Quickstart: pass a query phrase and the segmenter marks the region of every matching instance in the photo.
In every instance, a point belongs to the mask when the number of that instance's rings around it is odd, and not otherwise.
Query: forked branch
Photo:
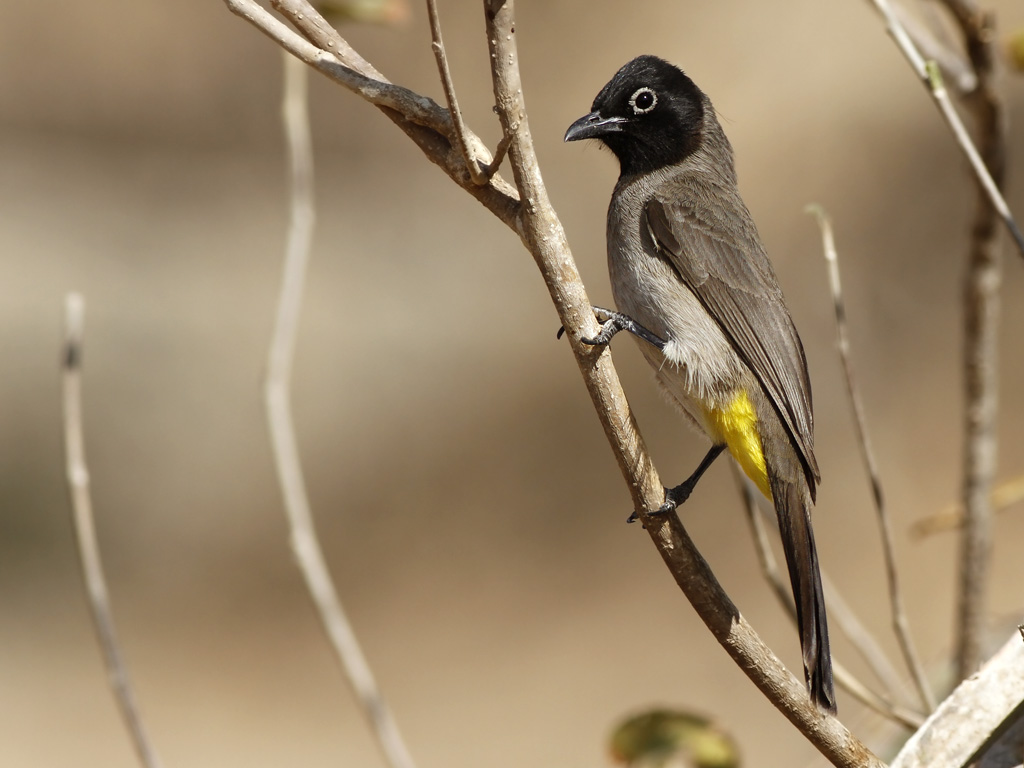
[[[493,160],[485,168],[479,165],[471,148],[471,134],[464,122],[458,103],[443,42],[439,16],[437,9],[436,0],[427,0],[428,14],[432,39],[432,45],[454,130],[455,136],[473,183],[479,185],[485,185],[496,172],[505,156],[510,139],[508,135],[503,136],[496,150]]]
[[[974,173],[986,196],[1013,239],[1022,257],[1024,257],[1024,237],[986,163],[979,152],[953,105],[943,80],[938,64],[924,57],[892,8],[888,0],[870,0],[885,19],[888,31],[914,71],[928,89],[940,112],[954,134],[955,139],[968,160]],[[974,3],[956,2],[947,2],[947,5],[965,8]]]
[[[515,228],[518,200],[515,189],[496,173],[485,186],[474,184],[461,152],[452,143],[452,124],[447,112],[432,100],[389,82],[341,37],[306,0],[274,0],[274,7],[294,24],[298,34],[254,0],[224,0],[229,10],[246,20],[293,55],[377,107],[416,143],[430,161],[436,164],[457,184],[478,200],[508,226]],[[470,136],[471,147],[479,147],[478,162],[488,165],[493,160],[478,137]]]

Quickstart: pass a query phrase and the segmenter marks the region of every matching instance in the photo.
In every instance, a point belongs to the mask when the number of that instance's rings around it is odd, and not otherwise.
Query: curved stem
[[[415,764],[406,746],[392,714],[383,698],[332,581],[316,533],[305,485],[290,405],[291,373],[315,218],[313,195],[313,160],[307,101],[307,71],[304,64],[284,52],[285,90],[283,111],[291,176],[291,217],[280,296],[269,350],[265,386],[265,404],[275,462],[290,530],[292,549],[326,634],[384,754],[392,768],[415,768]]]

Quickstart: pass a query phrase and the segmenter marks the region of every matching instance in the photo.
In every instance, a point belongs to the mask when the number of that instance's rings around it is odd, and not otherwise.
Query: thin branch
[[[94,522],[90,489],[90,479],[85,456],[81,390],[81,372],[83,348],[84,300],[80,294],[70,293],[65,298],[65,335],[62,365],[64,445],[66,461],[66,478],[72,510],[77,543],[90,610],[106,666],[108,679],[140,763],[147,768],[158,768],[161,763],[147,735],[115,628]]]
[[[790,588],[781,576],[769,542],[757,499],[750,483],[734,467],[734,474],[741,492],[762,573],[789,617],[796,625],[796,611]],[[881,682],[898,680],[898,675],[849,607],[823,573],[823,583],[829,593],[829,610],[840,629],[869,664]],[[863,704],[885,717],[911,730],[916,730],[924,721],[924,715],[893,704],[888,697],[879,694],[863,683],[834,657],[833,670],[837,684]]]
[[[961,528],[964,524],[965,515],[962,504],[952,504],[936,513],[915,522],[911,529],[912,535],[918,538],[923,538],[941,532]],[[1024,474],[997,486],[992,491],[989,502],[995,514],[1003,513],[1013,506],[1024,500]]]
[[[677,515],[650,516],[663,502],[664,490],[638,432],[606,350],[593,350],[579,340],[582,332],[595,333],[598,327],[568,248],[563,229],[550,204],[540,173],[530,134],[518,64],[513,0],[484,0],[485,17],[497,110],[505,133],[513,137],[508,151],[521,201],[521,232],[544,277],[603,425],[645,527],[672,575],[699,615],[733,659],[778,709],[836,766],[882,766],[878,759],[844,727],[838,719],[818,710],[809,699],[804,684],[789,672],[739,613],[688,536]]]
[[[872,670],[876,677],[887,689],[887,699],[891,697],[894,689],[904,695],[906,686],[890,661],[873,636],[863,624],[827,572],[822,572],[823,587],[831,617],[834,613],[836,622],[841,632],[849,641]],[[925,715],[919,712],[914,712],[911,717],[923,722]]]
[[[1002,733],[1002,728],[1014,720],[1024,701],[1024,644],[1017,633],[1013,633],[1007,642],[978,672],[962,682],[938,707],[921,728],[907,741],[889,768],[959,768],[973,764]]]
[[[889,700],[867,686],[843,665],[833,658],[833,668],[835,680],[844,690],[863,704],[883,717],[912,732],[921,726],[925,721],[925,717],[920,713],[895,705]]]
[[[519,202],[514,188],[496,174],[483,186],[474,184],[461,154],[451,144],[452,124],[447,112],[430,99],[391,83],[352,49],[306,0],[273,0],[274,7],[295,24],[306,40],[253,0],[224,0],[228,9],[251,24],[295,56],[377,107],[416,143],[430,161],[441,167],[447,175],[509,226],[515,228]],[[468,141],[479,150],[478,162],[489,165],[492,159],[479,137],[470,136]]]
[[[427,7],[432,40],[432,46],[453,125],[455,136],[474,185],[485,185],[497,169],[504,153],[500,152],[496,154],[492,170],[490,166],[481,167],[473,158],[468,139],[468,131],[459,108],[443,42],[436,0],[427,0]]]
[[[820,206],[811,206],[807,209],[817,217],[822,233],[824,254],[828,265],[829,283],[833,301],[836,326],[837,344],[863,462],[869,477],[874,505],[878,522],[888,583],[892,624],[904,658],[926,711],[931,712],[935,707],[935,698],[911,637],[908,620],[899,581],[899,572],[889,515],[884,499],[879,471],[868,431],[865,410],[857,386],[851,357],[849,336],[847,331],[845,306],[841,284],[838,258],[830,219]]]
[[[886,21],[888,31],[915,72],[926,86],[968,160],[989,201],[998,213],[1015,242],[1020,253],[1024,257],[1024,238],[986,164],[981,157],[953,106],[937,65],[924,58],[892,9],[888,0],[870,0]]]
[[[936,32],[944,32],[935,22],[938,20],[930,17],[938,15],[930,12],[928,20],[932,22],[931,28],[912,14],[904,3],[898,2],[890,7],[925,60],[932,59],[939,65],[945,78],[953,80],[959,93],[969,93],[977,87],[977,78],[966,58],[958,51],[953,49],[947,40],[941,40]],[[926,4],[925,11],[933,11],[932,6]]]
[[[966,515],[961,541],[957,621],[955,626],[957,675],[961,680],[973,673],[982,660],[992,541],[991,494],[997,467],[999,293],[1002,267],[995,211],[980,189],[976,205],[964,292],[965,335],[964,340],[965,397],[964,474],[962,496]],[[965,98],[974,116],[981,149],[980,158],[991,174],[995,187],[1003,186],[1006,170],[1006,124],[1002,102],[995,88],[995,30],[992,15],[980,11],[973,0],[941,0],[960,26],[970,62],[978,78],[978,87]]]
[[[836,623],[840,630],[868,664],[880,681],[899,681],[900,678],[868,630],[860,621],[850,606],[827,574],[823,572],[822,580],[830,615],[835,617]],[[921,712],[893,702],[891,693],[880,694],[863,686],[876,701],[866,703],[882,715],[913,731],[917,729],[926,720],[926,715]],[[897,686],[890,684],[889,690]],[[899,685],[901,692],[905,686]]]
[[[328,638],[384,754],[392,768],[416,768],[391,713],[382,696],[334,587],[315,530],[299,456],[290,404],[291,373],[315,218],[313,196],[313,158],[308,116],[307,78],[304,65],[286,53],[284,57],[285,87],[283,114],[291,173],[291,218],[282,283],[268,358],[265,386],[265,404],[275,462],[291,534],[291,546]]]

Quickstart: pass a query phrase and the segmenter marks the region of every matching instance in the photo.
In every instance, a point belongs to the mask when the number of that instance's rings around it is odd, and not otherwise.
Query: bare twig
[[[925,723],[906,743],[889,768],[959,768],[973,764],[1000,735],[1002,726],[1012,721],[1024,702],[1024,644],[1016,632],[978,673],[965,680],[943,701]]]
[[[796,612],[790,588],[781,576],[770,545],[755,493],[750,483],[734,468],[734,473],[742,495],[758,558],[764,576],[789,617],[796,624]],[[823,583],[828,593],[829,613],[844,634],[865,659],[882,682],[898,681],[898,677],[881,650],[863,627],[849,606],[823,573]],[[924,715],[893,704],[888,697],[880,695],[862,682],[833,656],[833,670],[837,684],[862,703],[883,716],[913,731],[924,722]]]
[[[990,498],[997,468],[999,294],[1002,265],[997,229],[997,213],[987,195],[979,189],[964,287],[965,334],[964,339],[965,402],[964,471],[962,494],[965,512],[965,520],[961,541],[955,656],[958,679],[963,679],[975,672],[982,659],[992,541],[992,513]],[[1001,187],[1005,177],[1006,127],[1003,106],[994,86],[994,20],[979,10],[974,0],[942,0],[960,26],[969,58],[978,79],[978,87],[965,99],[975,118],[980,147],[980,159],[991,174],[993,186]]]
[[[870,667],[878,679],[887,685],[888,691],[884,695],[871,690],[870,694],[876,698],[876,702],[867,704],[886,717],[911,730],[918,728],[926,720],[926,715],[916,710],[898,704],[893,701],[891,690],[898,687],[901,692],[906,686],[899,684],[900,678],[871,634],[861,622],[827,573],[822,573],[822,580],[830,617],[835,617],[836,625]]]
[[[300,462],[290,404],[291,372],[314,222],[312,147],[308,120],[307,79],[304,65],[286,53],[284,57],[285,87],[283,114],[291,173],[291,218],[282,283],[268,359],[265,383],[265,404],[275,462],[291,534],[291,546],[330,643],[376,736],[378,743],[392,768],[414,768],[414,764],[391,713],[382,696],[334,587],[315,530]]]
[[[957,529],[963,526],[965,518],[963,504],[952,504],[936,513],[915,522],[911,529],[911,533],[919,539],[939,532]],[[1024,476],[1020,476],[995,487],[992,491],[989,502],[995,515],[1004,512],[1009,508],[1024,500]]]
[[[925,717],[921,714],[896,705],[867,686],[848,669],[833,657],[833,670],[836,683],[857,700],[883,717],[912,732],[921,726],[925,721]]]
[[[455,136],[474,185],[483,185],[487,183],[500,164],[507,149],[507,143],[503,138],[504,151],[501,143],[491,164],[482,168],[473,157],[468,137],[468,131],[459,108],[443,42],[436,0],[427,0],[428,15],[432,40],[432,46],[453,125]]]
[[[66,477],[72,510],[77,543],[90,610],[106,666],[108,679],[140,763],[147,768],[158,768],[161,763],[147,735],[115,628],[93,517],[89,475],[85,457],[81,391],[81,371],[83,346],[84,300],[80,294],[70,293],[65,298],[65,335],[62,365],[64,444],[66,462]]]
[[[428,98],[391,83],[352,49],[306,0],[274,0],[274,7],[291,20],[307,39],[297,34],[254,0],[225,0],[226,6],[295,56],[377,107],[416,143],[430,161],[438,165],[453,180],[510,227],[515,227],[519,203],[515,190],[496,173],[486,185],[474,185],[461,153],[453,148],[451,141],[452,127],[447,111]],[[469,140],[474,147],[479,147],[479,162],[489,166],[491,157],[480,139],[472,135]]]
[[[1024,257],[1024,238],[988,167],[981,157],[953,106],[937,65],[924,58],[900,21],[894,13],[888,0],[870,0],[886,21],[888,31],[915,72],[926,86],[968,160],[992,207],[996,210],[1015,242],[1020,253]],[[966,5],[963,1],[956,5]],[[980,75],[975,64],[976,74]]]
[[[509,155],[521,201],[521,234],[544,276],[603,425],[645,527],[673,577],[713,635],[763,693],[836,766],[880,766],[881,762],[834,717],[822,712],[811,703],[802,682],[789,672],[746,622],[723,590],[675,515],[650,516],[663,502],[664,490],[638,432],[606,350],[595,351],[580,341],[581,332],[596,332],[596,321],[572,260],[565,235],[548,199],[532,144],[519,71],[513,0],[485,0],[485,18],[497,109],[505,134],[512,136]]]
[[[935,698],[912,640],[899,582],[899,574],[890,520],[884,499],[879,472],[868,431],[865,410],[858,390],[850,352],[850,344],[846,324],[846,315],[840,277],[838,258],[830,219],[820,206],[811,206],[807,209],[816,216],[822,231],[824,255],[828,264],[829,282],[833,301],[838,347],[862,458],[869,477],[880,534],[889,590],[892,624],[904,658],[926,711],[931,712],[935,707]]]
[[[973,91],[977,86],[977,78],[966,58],[949,44],[948,40],[941,39],[938,33],[943,31],[935,22],[930,26],[920,20],[909,11],[905,3],[898,2],[890,6],[914,44],[925,59],[932,59],[940,66],[944,77],[953,81],[958,92],[963,93]],[[937,14],[929,13],[928,21],[937,22]],[[930,5],[925,5],[923,10],[934,11]]]

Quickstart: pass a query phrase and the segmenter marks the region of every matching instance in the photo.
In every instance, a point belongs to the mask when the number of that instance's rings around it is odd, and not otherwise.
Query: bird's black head
[[[678,68],[655,56],[645,55],[634,59],[621,68],[596,97],[592,106],[592,112],[573,123],[565,135],[565,141],[593,138],[601,140],[619,158],[622,176],[644,173],[677,163],[699,148],[704,120],[704,95],[691,79]]]

